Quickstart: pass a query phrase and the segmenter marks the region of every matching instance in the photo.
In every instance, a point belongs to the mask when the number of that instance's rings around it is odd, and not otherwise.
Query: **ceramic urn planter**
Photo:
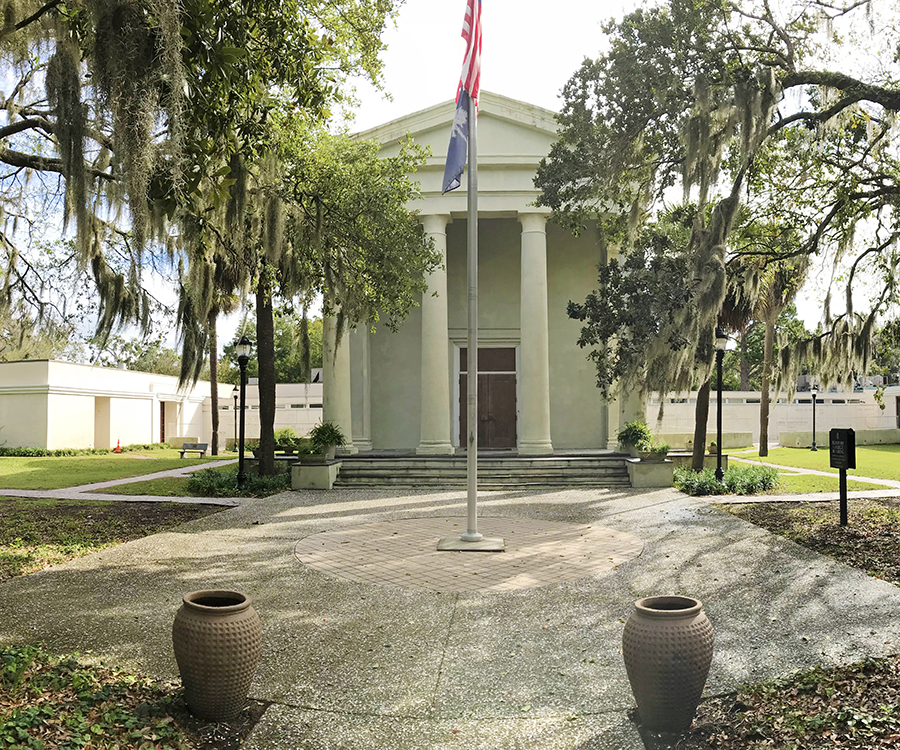
[[[641,721],[647,728],[657,731],[683,732],[690,726],[700,701],[711,663],[713,648],[713,630],[699,600],[683,596],[654,596],[635,601],[634,610],[626,623],[623,635],[623,653],[627,674],[636,700]]]
[[[260,620],[247,595],[232,591],[196,591],[184,595],[181,608],[177,612],[173,626],[173,646],[185,693],[185,702],[195,716],[210,721],[226,721],[237,716],[245,704],[260,656],[262,644]]]

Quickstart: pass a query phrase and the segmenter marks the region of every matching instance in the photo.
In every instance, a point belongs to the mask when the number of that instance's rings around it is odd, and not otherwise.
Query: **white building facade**
[[[595,386],[595,370],[577,344],[581,324],[568,318],[565,307],[570,300],[582,300],[597,284],[597,265],[606,260],[595,230],[577,238],[547,223],[548,211],[533,205],[539,194],[533,183],[537,167],[557,137],[554,112],[482,91],[478,115],[479,317],[479,447],[534,456],[558,450],[614,448],[619,419],[617,407],[608,409]],[[467,369],[467,201],[465,176],[460,189],[441,196],[441,182],[455,105],[450,101],[358,135],[382,143],[382,156],[396,155],[406,134],[432,151],[424,168],[416,174],[422,197],[412,206],[444,262],[428,277],[428,291],[396,334],[381,327],[373,333],[362,327],[341,338],[341,346],[332,360],[334,333],[325,322],[325,415],[354,438],[348,452],[372,449],[451,455],[465,440]]]
[[[0,363],[0,445],[8,447],[38,447],[48,449],[89,448],[113,448],[118,445],[170,442],[177,444],[183,439],[211,443],[212,413],[211,383],[199,380],[192,388],[179,389],[177,377],[112,368],[47,360]],[[301,437],[323,418],[322,383],[278,384],[276,388],[276,411],[275,428],[290,427]],[[219,412],[219,445],[222,450],[233,446],[237,425],[233,384],[220,383],[217,388]],[[245,438],[259,438],[259,396],[255,384],[249,383],[246,390]]]

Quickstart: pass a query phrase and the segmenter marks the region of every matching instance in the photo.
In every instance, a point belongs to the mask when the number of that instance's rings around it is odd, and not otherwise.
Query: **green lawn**
[[[179,451],[173,449],[148,451],[141,457],[132,453],[62,457],[0,457],[0,488],[17,489],[56,489],[103,481],[132,477],[175,468],[205,463],[211,460],[234,458],[230,453],[215,457],[179,459]]]
[[[99,490],[103,494],[163,496],[180,497],[189,497],[193,495],[188,489],[188,477],[165,477],[161,478],[123,484]]]
[[[779,472],[780,486],[768,494],[798,494],[822,492],[835,492],[839,489],[837,477],[833,478],[824,476],[803,474],[802,475]],[[881,485],[857,481],[848,478],[848,491],[886,489],[891,489]]]
[[[875,446],[856,446],[857,469],[848,471],[848,477],[859,476],[900,481],[900,445],[877,445]],[[769,450],[768,457],[760,458],[757,452],[744,453],[737,457],[794,467],[826,471],[837,473],[838,470],[829,468],[829,453],[827,445],[815,452],[808,449],[778,448]]]

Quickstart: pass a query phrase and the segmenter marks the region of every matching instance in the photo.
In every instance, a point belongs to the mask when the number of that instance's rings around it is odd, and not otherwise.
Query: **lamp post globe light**
[[[724,472],[722,466],[722,396],[723,362],[727,339],[726,333],[721,327],[717,327],[715,332],[716,346],[716,362],[718,383],[717,394],[717,467],[715,471],[715,477],[718,482],[722,482],[724,477]]]
[[[812,442],[811,451],[817,451],[816,436],[816,405],[818,389],[818,385],[814,383],[811,387],[812,405]]]
[[[239,429],[239,468],[237,478],[237,490],[243,490],[246,483],[246,474],[244,468],[245,409],[246,385],[246,371],[251,349],[251,344],[247,336],[243,335],[235,347],[240,373],[240,406]]]
[[[239,389],[236,384],[232,392],[234,404],[234,437],[233,450],[238,451],[238,407]]]

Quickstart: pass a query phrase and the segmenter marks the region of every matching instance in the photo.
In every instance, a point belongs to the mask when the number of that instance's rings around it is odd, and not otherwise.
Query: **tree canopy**
[[[833,312],[829,296],[825,299],[822,329],[816,336],[781,349],[780,371],[789,382],[801,360],[814,360],[823,382],[846,382],[853,370],[864,371],[877,316],[889,314],[896,299],[897,222],[895,205],[900,191],[900,163],[897,159],[895,114],[900,106],[900,66],[895,55],[900,33],[885,4],[861,0],[847,3],[807,0],[732,2],[728,0],[669,0],[607,24],[608,50],[583,64],[564,87],[559,140],[540,167],[536,182],[555,220],[576,232],[595,217],[607,242],[620,245],[624,256],[641,245],[641,228],[674,202],[690,201],[698,205],[684,250],[697,272],[690,299],[678,313],[688,340],[676,342],[694,356],[676,357],[660,348],[646,365],[659,376],[649,385],[663,390],[685,380],[681,366],[690,361],[698,366],[696,378],[703,381],[712,364],[711,336],[715,325],[732,317],[726,308],[729,285],[743,286],[748,296],[771,294],[765,277],[794,278],[814,259],[834,268],[830,285],[844,297],[843,309]],[[869,306],[859,311],[851,293],[862,273],[876,283]],[[655,355],[669,363],[654,370]]]
[[[60,210],[76,224],[80,263],[91,271],[102,297],[99,326],[106,333],[125,321],[149,325],[151,301],[141,283],[148,248],[153,252],[150,261],[172,264],[176,248],[186,248],[193,262],[214,252],[216,240],[226,228],[220,217],[250,165],[258,164],[268,148],[272,112],[287,110],[300,119],[315,120],[327,114],[329,104],[347,95],[345,80],[355,74],[380,82],[381,31],[396,11],[396,0],[286,0],[250,0],[239,5],[222,0],[187,0],[181,4],[154,0],[78,0],[74,2],[21,0],[5,3],[0,49],[12,88],[0,100],[5,119],[0,132],[0,202],[8,220],[0,244],[5,258],[6,304],[27,298],[16,271],[23,257],[22,223],[32,220],[39,207],[27,207],[37,193],[44,202],[64,187]],[[118,238],[127,252],[127,263],[111,263],[107,252],[113,238]]]

